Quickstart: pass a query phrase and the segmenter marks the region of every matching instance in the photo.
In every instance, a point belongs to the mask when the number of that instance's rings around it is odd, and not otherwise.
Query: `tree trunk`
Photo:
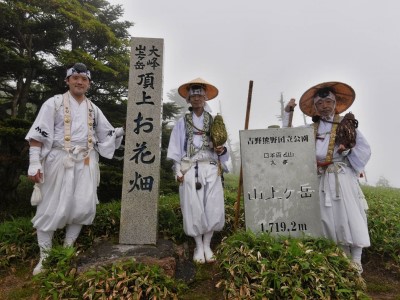
[[[18,102],[18,117],[23,119],[25,118],[26,110],[26,106],[32,81],[35,75],[36,71],[35,69],[31,69],[26,73],[28,73],[25,79],[22,84],[21,91],[19,95]]]
[[[16,90],[15,91],[12,103],[11,112],[11,117],[16,117],[18,113],[18,104],[21,93],[23,80],[23,76],[21,74],[17,80]]]

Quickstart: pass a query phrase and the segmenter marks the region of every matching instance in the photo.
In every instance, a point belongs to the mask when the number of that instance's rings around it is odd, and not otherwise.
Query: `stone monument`
[[[241,159],[242,157],[244,205],[246,229],[255,232],[267,232],[274,235],[289,235],[295,237],[300,237],[306,235],[317,237],[323,235],[322,231],[318,192],[317,168],[315,158],[315,141],[313,128],[299,128],[276,128],[240,131]]]
[[[121,207],[120,234],[119,239],[120,244],[141,245],[155,245],[157,241],[159,187],[160,173],[160,158],[162,107],[163,63],[163,39],[145,38],[132,38],[131,43],[131,54],[129,78],[129,88],[127,112],[124,161]]]

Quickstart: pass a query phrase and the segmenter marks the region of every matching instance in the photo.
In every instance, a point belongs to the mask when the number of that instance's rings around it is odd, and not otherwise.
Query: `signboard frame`
[[[273,235],[287,235],[295,237],[301,237],[305,235],[317,237],[323,236],[319,200],[319,182],[315,157],[315,144],[314,131],[312,127],[299,127],[295,128],[276,128],[249,130],[240,130],[240,139],[243,174],[243,191],[246,229],[256,233],[261,232],[267,232]]]

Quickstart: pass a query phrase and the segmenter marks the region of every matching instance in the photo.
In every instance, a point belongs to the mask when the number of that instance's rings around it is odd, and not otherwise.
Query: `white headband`
[[[330,91],[329,90],[329,94],[325,97],[315,96],[313,100],[314,100],[314,105],[317,101],[325,99],[330,99],[334,101],[336,101],[336,98],[334,94]]]
[[[67,78],[72,75],[75,74],[81,74],[86,75],[89,79],[90,81],[91,79],[91,74],[89,70],[87,70],[83,72],[81,72],[77,70],[72,67],[73,68],[68,69],[67,71],[66,78]]]
[[[196,87],[191,87],[189,88],[186,100],[189,104],[190,102],[190,96],[196,95],[200,95],[205,97],[205,101],[207,101],[208,100],[206,92],[204,88],[199,86],[194,86]]]
[[[189,90],[189,94],[188,92],[189,97],[193,95],[200,95],[205,96],[206,94],[205,89],[201,87],[195,86],[197,87],[191,87]]]

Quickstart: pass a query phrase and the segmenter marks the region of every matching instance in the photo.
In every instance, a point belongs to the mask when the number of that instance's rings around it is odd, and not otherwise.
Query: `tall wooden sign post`
[[[121,209],[121,217],[119,242],[123,244],[140,245],[155,245],[157,241],[159,184],[160,176],[160,159],[162,104],[163,66],[163,39],[143,38],[133,38],[131,42],[131,55],[129,79],[129,89],[127,111],[125,146]]]

